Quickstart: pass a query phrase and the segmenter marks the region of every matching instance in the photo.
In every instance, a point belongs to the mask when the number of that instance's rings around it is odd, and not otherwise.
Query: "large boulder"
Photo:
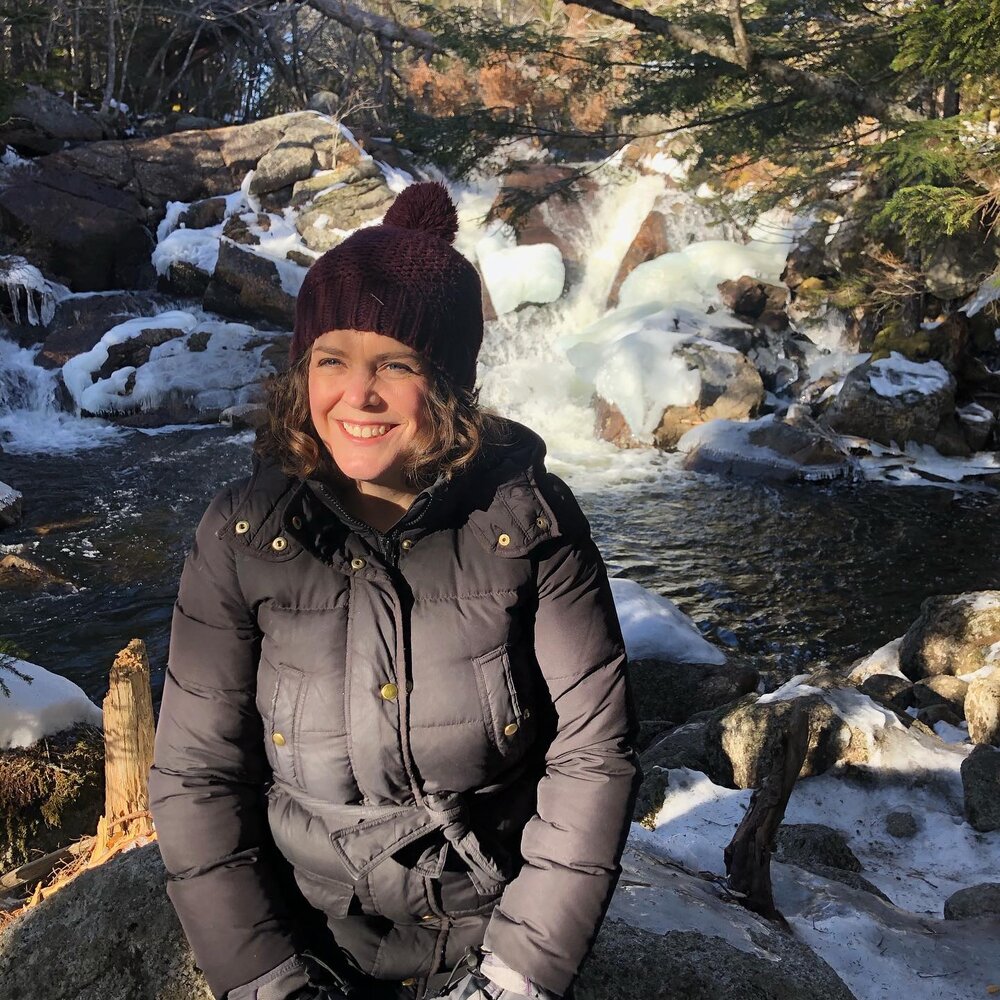
[[[111,328],[131,318],[142,316],[152,316],[168,307],[169,299],[156,293],[126,291],[107,295],[76,296],[62,300],[56,307],[56,311],[45,338],[35,357],[35,364],[48,369],[60,368],[71,358],[92,349]]]
[[[934,241],[934,248],[923,263],[922,272],[929,293],[939,299],[946,300],[962,298],[973,293],[996,267],[996,254],[992,243],[983,232],[972,231],[969,235],[948,237],[943,235]]]
[[[612,284],[606,304],[609,309],[617,306],[622,283],[637,266],[671,250],[667,234],[667,220],[663,213],[654,209],[648,213],[623,258]]]
[[[688,405],[672,405],[665,407],[652,436],[654,446],[664,449],[672,449],[690,428],[716,419],[745,420],[755,416],[763,402],[765,393],[760,374],[747,358],[737,350],[700,338],[691,338],[673,349],[673,355],[683,360],[689,371],[697,372],[698,388],[696,400]],[[631,427],[621,408],[597,395],[594,400],[598,435],[622,447],[632,447],[642,443],[641,429]]]
[[[204,307],[221,314],[250,321],[265,320],[283,329],[291,329],[294,323],[295,297],[284,289],[276,263],[243,249],[224,238],[220,243],[217,263],[204,297]]]
[[[969,736],[973,743],[991,745],[1000,748],[1000,666],[983,676],[978,676],[969,682],[964,701],[964,713],[969,729]]]
[[[212,995],[196,965],[165,891],[165,873],[156,843],[125,853],[101,867],[86,872],[0,932],[0,971],[4,1000],[130,1000],[155,997],[159,1000],[212,1000]]]
[[[966,818],[973,828],[984,833],[1000,830],[1000,749],[980,744],[961,764],[961,774],[964,796],[964,809]]]
[[[761,326],[776,330],[782,330],[788,327],[788,317],[785,310],[789,291],[784,286],[767,283],[748,275],[744,275],[737,279],[724,281],[718,285],[723,305],[740,318]]]
[[[74,109],[70,103],[36,85],[29,85],[22,92],[16,95],[5,110],[4,120],[0,126],[0,146],[9,145],[23,153],[42,154],[54,152],[71,143],[92,142],[103,138],[102,126],[87,113]]]
[[[728,704],[757,689],[759,674],[753,667],[736,663],[728,663],[723,665],[707,664],[675,663],[649,659],[630,661],[629,670],[639,719],[656,719],[679,723],[688,720],[692,715]]]
[[[1000,641],[1000,591],[983,591],[959,595],[945,595],[928,598],[922,603],[920,615],[907,631],[900,644],[899,661],[902,672],[912,680],[939,675],[961,676],[973,673],[988,665],[992,645]]]
[[[823,415],[823,421],[836,432],[874,440],[886,444],[902,445],[909,441],[932,445],[947,453],[969,453],[954,420],[956,382],[939,362],[916,363],[893,353],[889,359],[861,364],[848,374],[838,394]]]
[[[125,287],[139,288],[150,287],[154,279],[150,258],[154,238],[145,224],[145,212],[137,200],[130,195],[82,174],[47,167],[17,173],[0,192],[0,234],[14,242],[23,253],[44,271],[57,277],[76,291],[99,291]]]
[[[323,252],[337,245],[344,237],[344,233],[383,216],[395,198],[377,165],[371,160],[363,160],[355,164],[348,164],[299,182],[293,189],[292,202],[301,206],[295,225],[305,244],[312,250]]]
[[[104,807],[104,736],[101,730],[89,725],[80,725],[48,737],[42,742],[26,748],[13,748],[0,751],[0,872],[5,872],[41,855],[55,850],[93,832]]]
[[[736,477],[782,481],[814,481],[853,476],[854,463],[825,431],[809,419],[799,416],[794,423],[784,422],[772,415],[751,421],[717,420],[696,427],[686,433],[677,444],[677,450],[684,454],[683,467],[691,471],[722,474]]]

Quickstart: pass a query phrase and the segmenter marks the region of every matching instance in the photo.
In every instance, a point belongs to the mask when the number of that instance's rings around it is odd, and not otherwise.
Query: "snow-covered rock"
[[[683,467],[691,471],[711,472],[742,477],[784,481],[793,480],[813,481],[853,476],[855,466],[829,436],[811,422],[787,423],[772,415],[749,421],[714,420],[688,430],[677,443],[677,450],[684,455]]]
[[[8,303],[0,303],[0,314],[8,314],[15,324],[45,327],[51,322],[55,314],[57,302],[67,294],[68,290],[61,286],[55,285],[46,280],[39,269],[20,256],[12,255],[0,255],[0,288],[7,293]]]
[[[21,493],[5,483],[0,482],[0,528],[16,525],[21,519],[23,497]]]
[[[842,386],[823,416],[824,421],[837,432],[866,438],[886,444],[913,442],[933,445],[944,453],[969,454],[954,417],[956,382],[945,367],[936,361],[913,362],[894,352],[889,358],[860,365],[848,374]]]
[[[549,243],[542,243],[501,248],[478,254],[479,268],[495,312],[498,316],[511,312],[526,303],[543,304],[554,302],[563,295],[566,273],[562,255],[558,247]]]
[[[610,583],[629,659],[660,659],[676,663],[723,664],[726,659],[724,653],[704,639],[694,622],[670,601],[635,582],[624,578],[611,578]]]
[[[967,675],[1000,661],[1000,591],[990,590],[956,595],[943,595],[928,598],[922,603],[920,615],[903,636],[899,650],[899,661],[902,672],[913,681],[938,674]]]
[[[0,683],[7,688],[0,687],[0,750],[19,747],[29,747],[43,737],[60,732],[80,723],[98,726],[102,724],[102,712],[75,683],[42,667],[14,657],[0,655]]]

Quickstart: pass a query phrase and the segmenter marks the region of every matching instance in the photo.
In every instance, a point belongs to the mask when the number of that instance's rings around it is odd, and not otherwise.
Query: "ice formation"
[[[482,277],[497,315],[512,312],[525,303],[545,304],[556,301],[563,293],[565,281],[565,267],[561,253],[555,245],[546,243],[493,249],[487,251],[482,241],[477,248]]]
[[[868,371],[868,383],[876,393],[884,397],[896,397],[908,394],[929,395],[946,387],[953,380],[946,368],[937,361],[915,362],[896,352],[891,352],[890,357],[872,363]]]
[[[0,284],[8,294],[14,323],[36,326],[47,326],[54,318],[57,302],[69,292],[61,286],[55,286],[46,280],[39,269],[21,256],[0,256]]]

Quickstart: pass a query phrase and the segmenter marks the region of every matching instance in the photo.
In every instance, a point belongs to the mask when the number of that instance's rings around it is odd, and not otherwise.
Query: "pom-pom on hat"
[[[297,299],[295,327],[290,349],[290,359],[294,364],[323,333],[340,328],[387,334],[422,354],[446,374],[457,387],[471,390],[475,381],[476,361],[483,337],[482,288],[476,268],[451,245],[459,226],[455,207],[444,185],[434,182],[411,185],[399,195],[379,225],[361,229],[319,258],[307,273]]]

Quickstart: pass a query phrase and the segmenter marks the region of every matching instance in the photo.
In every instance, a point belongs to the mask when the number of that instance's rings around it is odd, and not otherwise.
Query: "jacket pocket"
[[[307,686],[302,671],[284,664],[275,667],[262,658],[258,686],[258,707],[264,723],[265,748],[269,764],[276,779],[301,787],[301,750],[299,743],[302,703]]]
[[[498,648],[473,658],[485,725],[490,741],[503,756],[530,744],[534,734],[534,721],[531,709],[530,666],[512,659],[512,650],[506,642]]]

